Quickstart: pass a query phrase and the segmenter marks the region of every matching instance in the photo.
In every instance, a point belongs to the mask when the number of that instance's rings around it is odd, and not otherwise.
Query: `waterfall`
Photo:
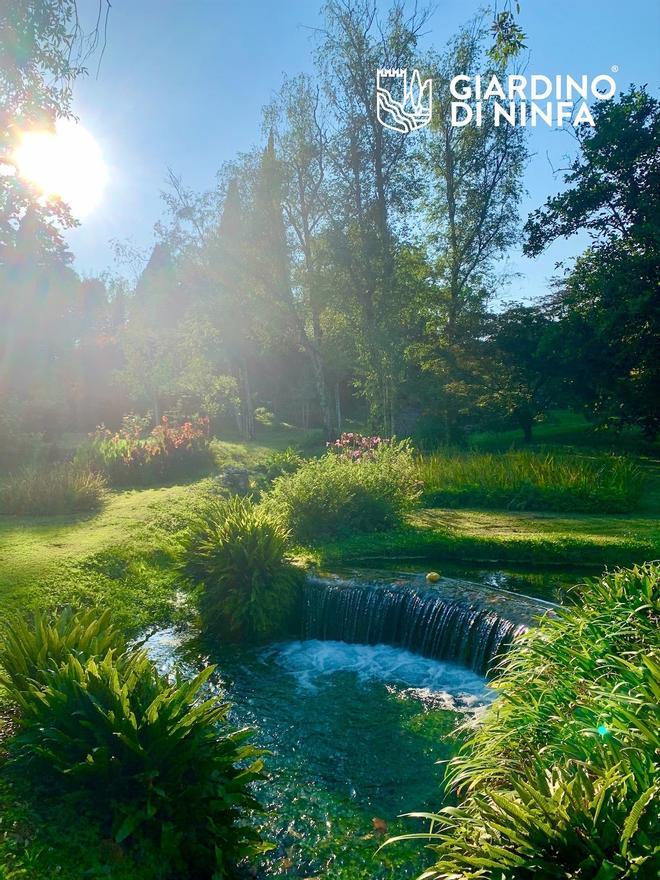
[[[303,638],[345,641],[351,643],[377,644],[382,643],[405,648],[431,658],[455,661],[483,675],[491,670],[499,656],[505,653],[516,635],[526,630],[536,617],[547,611],[550,604],[524,597],[503,594],[471,583],[442,578],[437,586],[428,586],[422,577],[382,575],[375,577],[371,574],[347,578],[333,576],[309,578],[305,587],[303,605]]]

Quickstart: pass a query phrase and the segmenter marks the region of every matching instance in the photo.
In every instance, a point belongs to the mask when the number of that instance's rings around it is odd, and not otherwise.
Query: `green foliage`
[[[184,574],[194,582],[202,585],[201,610],[205,624],[210,631],[228,640],[260,639],[281,633],[288,625],[296,608],[301,574],[286,558],[289,534],[264,508],[255,505],[251,500],[234,497],[229,500],[210,500],[192,519],[182,541],[180,564]]]
[[[112,624],[109,609],[100,613],[97,609],[75,612],[67,606],[57,617],[53,618],[41,612],[36,612],[29,621],[21,617],[14,618],[4,629],[0,646],[0,680],[11,697],[17,700],[30,684],[45,686],[47,672],[58,668],[72,656],[84,663],[94,656],[103,656],[110,651],[124,651],[125,639]]]
[[[265,502],[284,522],[297,540],[313,542],[320,538],[328,538],[358,532],[378,531],[399,524],[405,511],[412,507],[418,498],[419,493],[411,447],[407,440],[379,446],[372,456],[357,460],[351,460],[330,452],[319,458],[305,461],[294,474],[277,479]]]
[[[93,511],[100,509],[103,504],[106,492],[106,484],[104,478],[85,467],[70,463],[24,468],[0,485],[0,513],[16,515],[47,515]]]
[[[270,454],[256,469],[258,474],[262,477],[264,482],[268,484],[273,482],[278,477],[284,475],[293,473],[298,470],[303,463],[303,458],[295,447],[290,446],[282,451],[276,451]]]
[[[539,510],[624,513],[637,509],[643,489],[643,475],[639,467],[625,457],[602,454],[591,458],[574,455],[511,451],[502,454],[472,453],[465,454],[437,453],[421,458],[417,465],[418,477],[424,484],[423,500],[427,506],[471,507],[500,507],[515,510]]]
[[[196,475],[208,467],[211,461],[208,433],[208,418],[204,417],[185,422],[180,425],[170,424],[167,417],[163,417],[161,423],[149,430],[141,420],[130,414],[124,418],[121,430],[113,433],[101,425],[90,437],[89,442],[82,445],[76,454],[76,461],[104,475],[113,486],[144,485]]]
[[[162,865],[180,877],[231,877],[239,860],[263,848],[255,832],[241,823],[245,812],[259,807],[250,792],[250,783],[260,777],[262,766],[258,751],[245,743],[250,731],[229,731],[225,725],[229,708],[215,696],[203,699],[204,688],[214,668],[209,667],[191,681],[168,684],[142,650],[125,650],[114,630],[104,631],[108,616],[94,622],[89,611],[76,615],[68,611],[49,624],[42,618],[34,622],[40,632],[28,638],[28,648],[23,648],[26,624],[10,625],[2,650],[2,663],[10,670],[5,681],[19,710],[17,733],[8,745],[11,762],[23,770],[27,768],[65,789],[78,790],[86,806],[111,823],[113,838],[120,844],[126,841],[159,849]],[[27,673],[34,662],[43,663],[33,679]]]
[[[658,332],[658,260],[660,249],[660,154],[657,147],[660,134],[660,102],[643,87],[632,86],[616,99],[598,102],[594,108],[595,127],[585,124],[576,131],[581,149],[564,176],[565,187],[530,216],[525,227],[527,256],[537,256],[553,241],[586,230],[593,242],[556,288],[551,315],[560,321],[561,332],[557,338],[556,355],[571,385],[602,420],[640,425],[651,439],[660,427],[656,397],[660,378],[660,338]]]
[[[436,853],[436,864],[424,876],[428,878],[522,878],[624,878],[657,876],[660,851],[653,837],[658,825],[658,778],[660,659],[657,630],[660,607],[660,565],[649,564],[610,574],[576,587],[575,606],[561,609],[555,618],[546,618],[520,641],[502,665],[504,671],[494,684],[501,695],[448,769],[449,786],[464,796],[459,806],[446,808],[436,815],[425,815],[433,821],[429,834],[420,835]]]

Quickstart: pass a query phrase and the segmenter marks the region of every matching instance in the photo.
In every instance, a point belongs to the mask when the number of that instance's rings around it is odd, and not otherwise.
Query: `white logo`
[[[430,124],[432,112],[432,80],[428,79],[422,84],[418,69],[414,69],[409,84],[407,76],[407,69],[378,69],[377,74],[377,118],[384,127],[404,134],[422,128]]]

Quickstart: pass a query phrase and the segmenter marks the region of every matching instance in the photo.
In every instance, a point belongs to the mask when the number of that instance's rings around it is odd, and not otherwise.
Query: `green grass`
[[[230,466],[252,469],[261,464],[275,451],[283,451],[289,447],[302,448],[307,456],[325,449],[320,431],[314,430],[304,430],[284,423],[269,425],[257,422],[255,429],[255,439],[246,441],[231,433],[223,434],[222,439],[216,439],[211,442],[212,455],[219,469]]]
[[[423,500],[427,507],[465,507],[504,508],[512,510],[550,510],[557,511],[626,513],[638,509],[644,483],[644,473],[631,459],[607,454],[592,454],[540,453],[527,450],[498,453],[437,453],[420,457],[417,462],[417,475],[424,485]]]
[[[582,414],[569,411],[558,410],[549,412],[534,425],[533,432],[532,446],[573,447],[585,449],[608,450],[619,453],[626,452],[640,454],[648,453],[657,454],[659,450],[658,441],[652,442],[648,441],[637,427],[625,427],[618,431],[591,423]],[[469,436],[469,445],[476,449],[486,451],[502,451],[515,447],[528,448],[520,428],[504,431],[475,432]]]
[[[631,564],[654,559],[660,556],[660,523],[657,518],[649,516],[607,516],[585,515],[559,516],[551,514],[472,510],[423,509],[409,515],[407,526],[395,531],[378,533],[320,545],[307,554],[309,559],[325,566],[374,561],[397,557],[446,559],[485,563],[514,562],[535,565],[553,564],[574,566]]]
[[[43,609],[66,603],[100,603],[111,608],[116,619],[132,630],[171,619],[176,610],[176,573],[172,564],[173,542],[186,511],[199,495],[201,483],[185,486],[111,492],[104,510],[93,516],[63,516],[32,518],[0,517],[0,605],[5,612],[13,608],[22,610]]]

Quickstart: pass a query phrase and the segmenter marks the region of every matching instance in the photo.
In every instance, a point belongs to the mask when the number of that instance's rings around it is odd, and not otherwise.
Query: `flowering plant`
[[[209,460],[209,419],[205,417],[188,420],[179,425],[171,423],[166,415],[159,424],[150,430],[145,420],[131,414],[125,417],[121,429],[114,433],[101,424],[90,436],[89,443],[77,453],[79,458],[84,458],[93,469],[104,473],[112,485],[125,485],[135,483],[147,483],[176,476],[199,467]]]
[[[337,440],[325,442],[328,450],[348,460],[355,461],[372,458],[377,450],[390,444],[390,440],[382,438],[378,436],[368,436],[352,432],[348,432],[341,435]]]

